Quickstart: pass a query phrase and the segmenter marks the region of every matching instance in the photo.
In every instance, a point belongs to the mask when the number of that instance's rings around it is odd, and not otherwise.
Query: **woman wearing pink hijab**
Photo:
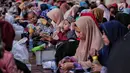
[[[54,28],[56,28],[64,18],[63,19],[63,14],[61,10],[57,8],[54,9],[47,13],[47,16],[55,23],[52,24]]]
[[[77,29],[78,28],[80,29],[75,31],[78,33],[78,37],[80,37],[80,42],[76,52],[74,56],[72,57],[66,57],[60,61],[59,65],[62,70],[61,71],[63,70],[64,71],[60,73],[68,72],[69,70],[78,68],[79,70],[79,68],[83,69],[81,68],[85,69],[90,68],[92,65],[90,59],[89,61],[89,57],[95,55],[96,51],[99,51],[103,46],[103,41],[101,36],[102,36],[99,30],[94,21],[91,17],[87,16],[83,16],[79,18],[76,22]]]
[[[69,11],[70,7],[67,3],[63,3],[60,7],[60,8],[62,11],[64,15],[68,9]]]

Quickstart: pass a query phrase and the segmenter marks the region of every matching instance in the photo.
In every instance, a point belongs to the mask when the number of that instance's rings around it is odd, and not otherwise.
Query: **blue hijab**
[[[88,5],[85,1],[81,1],[80,4],[81,7],[83,7],[87,8],[88,6]]]
[[[43,12],[45,10],[48,9],[48,5],[46,4],[41,4],[40,7]]]
[[[127,27],[126,27],[118,21],[114,20],[107,22],[104,23],[100,26],[102,31],[104,31],[108,38],[111,44],[113,44],[119,39],[123,37],[128,31]]]
[[[130,8],[124,8],[123,13],[130,14]]]
[[[122,37],[128,32],[128,30],[124,25],[119,22],[115,20],[111,20],[113,21],[106,22],[102,24],[101,25],[100,27],[102,31],[104,31],[110,42],[110,44],[108,45],[104,45],[104,46],[99,52],[99,60],[102,65],[105,66],[107,65],[107,61],[109,56],[110,50],[111,52],[111,47]]]

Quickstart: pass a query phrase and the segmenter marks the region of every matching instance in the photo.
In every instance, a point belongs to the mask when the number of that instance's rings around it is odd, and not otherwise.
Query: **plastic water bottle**
[[[29,50],[30,52],[33,47],[33,39],[31,37],[29,40]]]
[[[94,56],[92,57],[93,59],[93,64],[100,64],[100,62],[98,60],[98,56]],[[93,72],[96,73],[101,73],[99,72]]]

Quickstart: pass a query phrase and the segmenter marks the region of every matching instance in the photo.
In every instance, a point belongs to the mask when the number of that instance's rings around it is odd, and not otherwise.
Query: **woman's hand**
[[[68,58],[64,58],[59,62],[59,66],[60,66],[67,62],[70,62],[70,59]]]
[[[74,64],[71,62],[67,62],[63,64],[62,63],[61,69],[66,70],[64,71],[72,70],[70,69],[74,68]]]
[[[51,41],[54,39],[50,36],[45,36],[39,40],[45,41],[45,40],[50,42]]]
[[[64,58],[59,62],[59,66],[60,66],[65,63],[65,59]]]
[[[98,64],[93,64],[92,67],[93,72],[100,72],[102,68],[102,65]]]

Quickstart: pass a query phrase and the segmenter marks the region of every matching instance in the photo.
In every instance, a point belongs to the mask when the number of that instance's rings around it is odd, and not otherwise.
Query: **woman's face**
[[[33,24],[37,22],[37,17],[34,13],[30,13],[29,15],[28,13],[28,18],[31,24],[32,22]]]
[[[80,37],[80,40],[85,40],[85,37],[82,32],[80,32],[76,31],[76,35],[79,39]]]
[[[110,12],[111,14],[115,14],[115,9],[114,8],[110,8]]]
[[[105,44],[105,45],[109,45],[110,42],[107,36],[103,30],[103,33],[102,38]]]
[[[64,22],[64,26],[63,27],[65,31],[69,30],[70,26],[69,22],[67,20]]]

